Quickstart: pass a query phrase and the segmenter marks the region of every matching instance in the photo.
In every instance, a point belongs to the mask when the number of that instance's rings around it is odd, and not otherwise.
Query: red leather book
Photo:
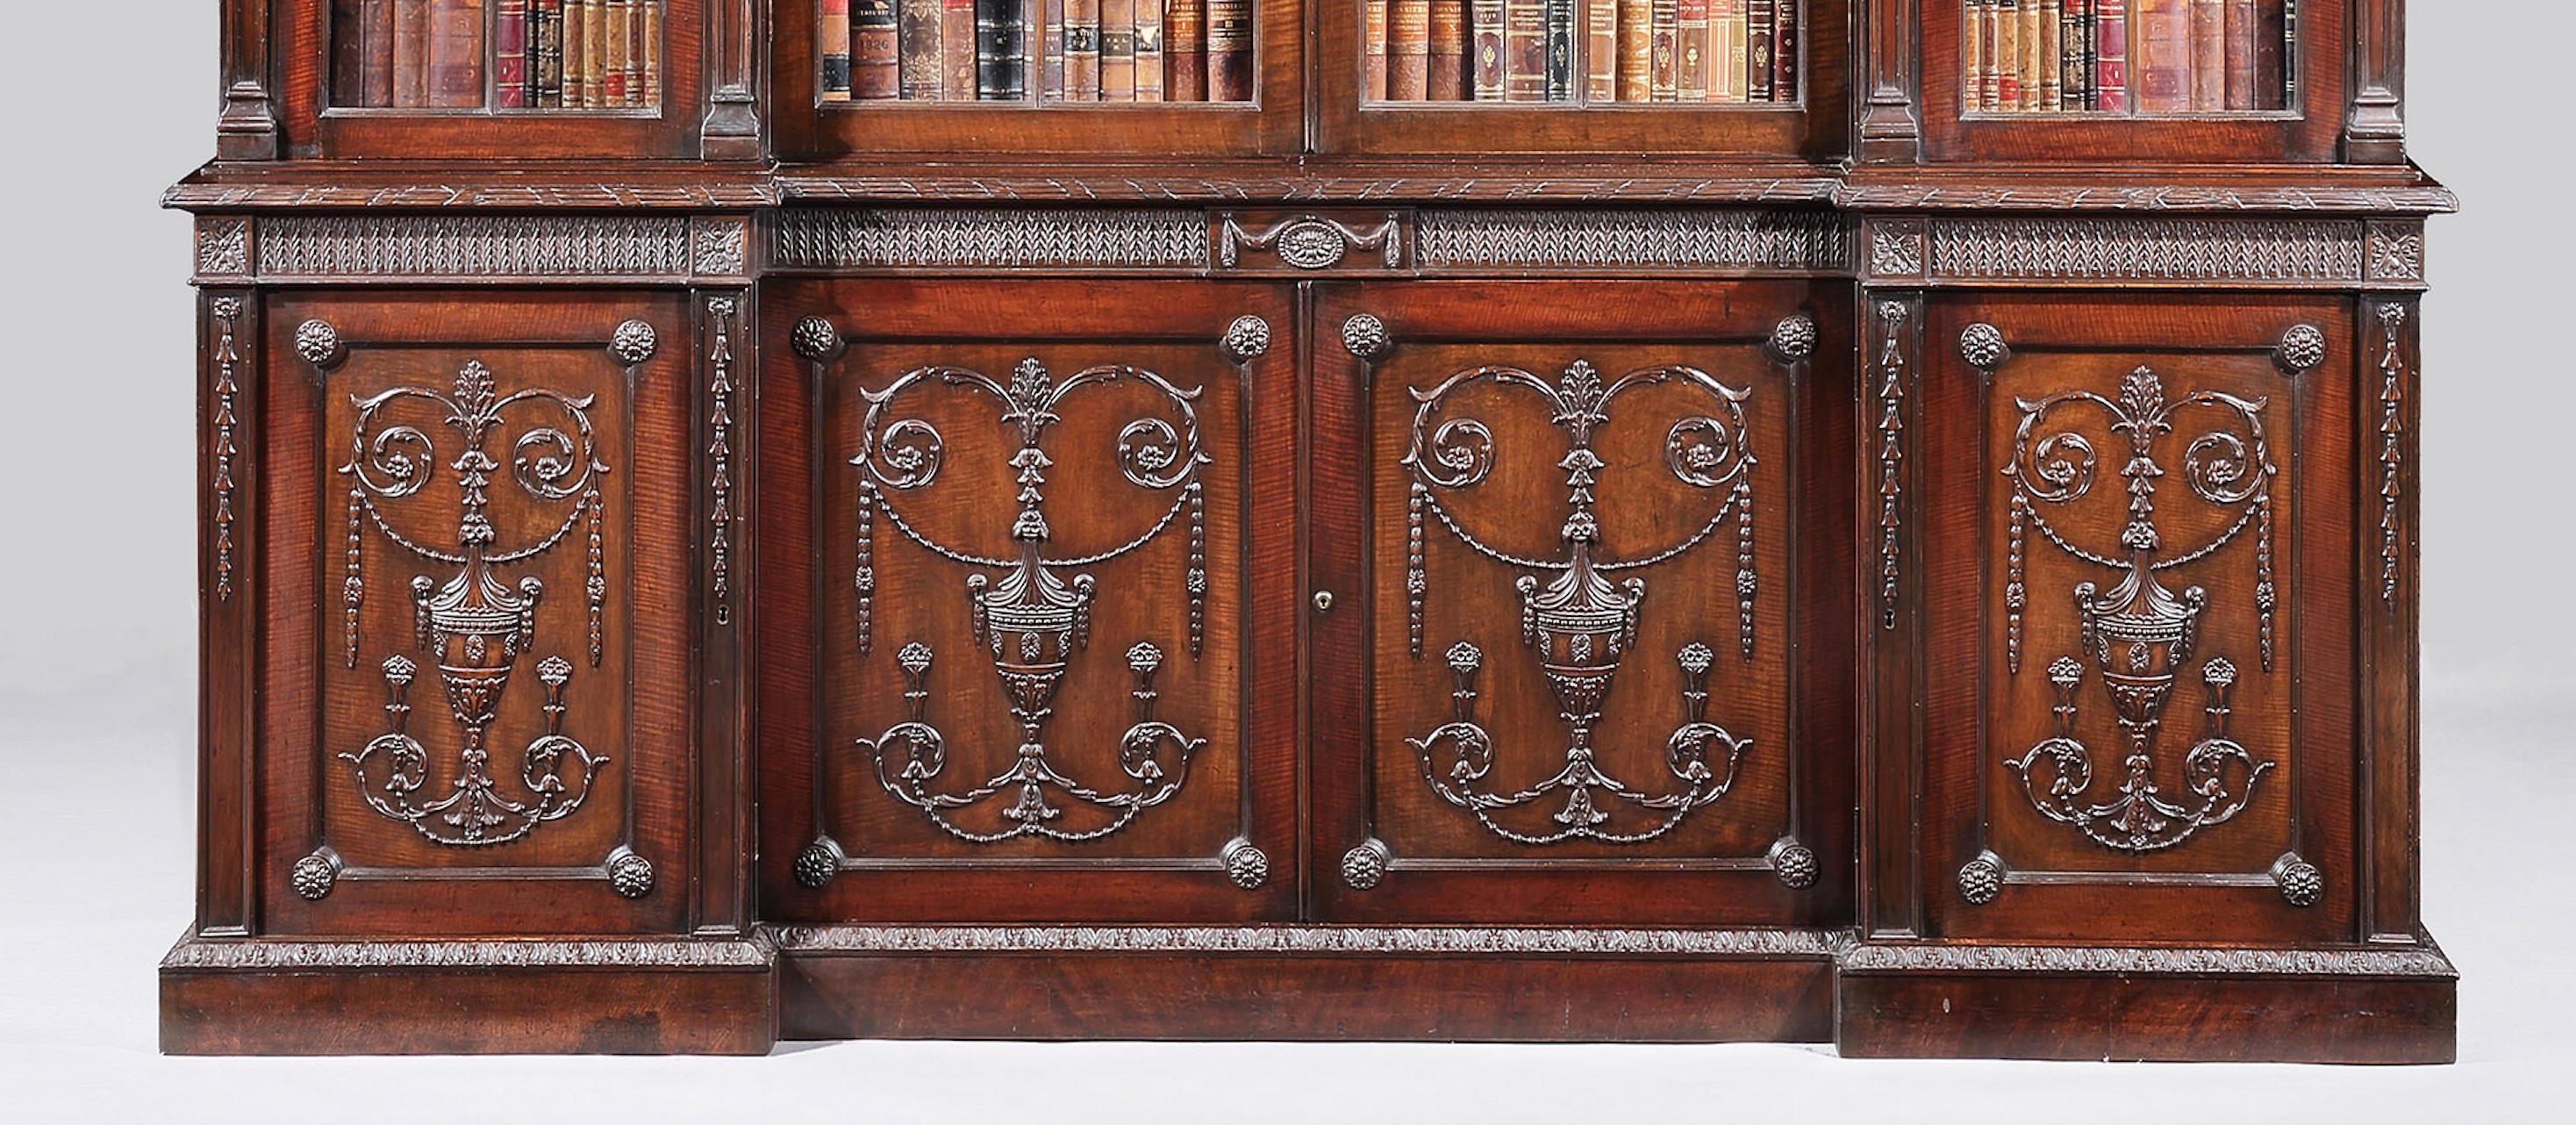
[[[944,99],[951,101],[973,101],[976,97],[975,0],[942,0],[940,28],[940,71]]]
[[[429,101],[432,106],[442,108],[476,108],[485,104],[485,21],[482,0],[435,0],[431,13],[429,48]]]
[[[2257,0],[2226,0],[2224,16],[2225,79],[2224,96],[2226,109],[2234,111],[2257,109],[2256,44],[2260,24]]]
[[[2132,0],[2131,37],[2133,93],[2139,110],[2146,113],[2188,113],[2192,103],[2192,52],[2191,19],[2188,0]]]
[[[851,38],[850,42],[851,96],[859,100],[887,100],[900,96],[900,64],[897,14],[893,0],[850,0]]]
[[[1772,101],[1774,65],[1775,7],[1761,0],[1754,0],[1748,11],[1746,65],[1748,80],[1747,101],[1755,103]]]
[[[1677,0],[1675,43],[1676,101],[1701,102],[1708,100],[1709,59],[1708,55],[1709,9],[1708,0]]]
[[[2129,111],[2130,39],[2130,0],[2094,0],[2096,26],[2094,89],[2094,105],[2099,111],[2123,113]]]
[[[2284,72],[2290,57],[2285,22],[2292,4],[2276,2],[2258,5],[2254,41],[2253,109],[2276,110],[2286,107],[2287,76]]]
[[[1390,9],[1395,0],[1363,0],[1363,94],[1367,101],[1389,101]]]
[[[1100,0],[1067,0],[1063,37],[1066,69],[1064,99],[1071,102],[1096,102],[1100,96]]]
[[[494,42],[494,104],[500,108],[526,108],[528,104],[528,71],[527,42],[528,0],[495,0],[492,30]]]
[[[1391,101],[1422,101],[1428,97],[1429,0],[1389,0],[1387,52],[1387,99]]]
[[[900,98],[908,100],[937,101],[943,98],[941,34],[943,0],[897,0],[898,92]]]
[[[1500,101],[1506,99],[1507,67],[1505,59],[1505,37],[1507,14],[1505,0],[1469,0],[1469,33],[1471,37],[1470,67],[1473,99],[1480,101]]]
[[[1546,72],[1545,19],[1544,0],[1504,0],[1505,20],[1503,49],[1504,63],[1504,100],[1512,102],[1540,102],[1544,100]]]
[[[1621,102],[1643,102],[1652,100],[1653,57],[1652,42],[1652,0],[1616,0],[1617,100]],[[1599,3],[1608,3],[1612,0],[1594,0]]]
[[[1772,100],[1782,102],[1797,101],[1797,90],[1799,49],[1798,0],[1775,0],[1772,63]]]
[[[1247,102],[1253,99],[1252,0],[1207,0],[1206,17],[1207,65],[1209,76],[1209,101]]]
[[[1428,27],[1428,64],[1427,99],[1437,101],[1460,101],[1469,98],[1470,88],[1467,67],[1467,0],[1429,0]]]
[[[2227,59],[2225,27],[2226,0],[2191,0],[2190,36],[2191,67],[2190,108],[2197,112],[2214,112],[2227,109],[2226,86]]]
[[[1197,102],[1207,101],[1207,82],[1205,44],[1205,20],[1203,0],[1170,0],[1165,16],[1165,87],[1167,100]]]
[[[1136,61],[1135,100],[1139,102],[1160,102],[1165,100],[1164,39],[1165,17],[1161,0],[1135,0],[1135,57]]]

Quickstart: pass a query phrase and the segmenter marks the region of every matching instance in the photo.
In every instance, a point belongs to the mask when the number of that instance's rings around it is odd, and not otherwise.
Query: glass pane
[[[664,0],[333,0],[330,29],[333,54],[333,103],[336,107],[495,111],[653,109],[661,104]]]
[[[2298,0],[1962,0],[1964,111],[1977,114],[2064,113],[2171,116],[2281,111],[2296,104]]]
[[[1193,102],[1249,103],[1253,96],[1253,0],[819,0],[820,97],[826,104],[901,101],[968,102],[1029,102],[1045,105]]]
[[[1488,101],[1569,105],[1767,105],[1799,102],[1803,54],[1799,46],[1804,0],[1361,0],[1364,93],[1371,103]]]

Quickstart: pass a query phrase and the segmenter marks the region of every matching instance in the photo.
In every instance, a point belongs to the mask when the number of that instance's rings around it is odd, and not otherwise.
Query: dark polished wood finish
[[[217,159],[167,195],[196,218],[203,690],[197,921],[160,966],[170,1052],[762,1051],[783,1037],[1834,1041],[1849,1055],[2435,1062],[2452,1057],[2455,975],[2420,918],[2416,619],[2425,222],[2457,201],[2404,159],[2400,0],[2303,4],[2301,104],[2276,114],[2111,121],[1960,113],[1956,0],[1808,2],[1799,100],[1762,107],[1361,104],[1355,3],[1260,0],[1257,98],[1240,107],[822,103],[809,2],[673,0],[658,109],[569,115],[332,108],[319,0],[228,0]]]

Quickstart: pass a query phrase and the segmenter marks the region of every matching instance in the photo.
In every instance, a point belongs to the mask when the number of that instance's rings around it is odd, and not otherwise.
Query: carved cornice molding
[[[161,961],[163,971],[219,971],[274,970],[635,968],[639,969],[766,968],[772,963],[773,948],[765,939],[692,940],[223,941],[183,939]]]
[[[884,209],[801,209],[781,212],[774,221],[773,263],[783,270],[899,268],[1206,268],[1210,258],[1207,222],[1202,212],[1190,209],[1122,208],[1112,209],[892,208]]]
[[[789,953],[1072,952],[1299,954],[1465,954],[1831,958],[1849,946],[1850,938],[1841,932],[1809,930],[1648,930],[1431,927],[933,927],[799,926],[776,929],[777,948]]]
[[[1426,209],[1417,213],[1416,258],[1426,270],[1499,267],[1586,268],[1644,268],[1732,273],[1793,272],[1847,272],[1852,266],[1851,233],[1843,216],[1827,211],[1756,209],[1708,210],[1613,209],[1540,210]]]
[[[1963,184],[1844,184],[1833,196],[1837,205],[1858,210],[1908,210],[2304,213],[2446,213],[2458,210],[2457,195],[2434,184],[2370,186],[2307,185],[2270,187],[2229,186],[2057,184],[1986,182]]]
[[[169,188],[161,198],[165,207],[195,211],[309,208],[492,209],[745,209],[776,206],[785,195],[776,184],[765,181],[738,183],[647,183],[431,184],[291,182],[225,183],[190,181]]]
[[[2360,220],[2296,219],[2085,217],[2013,218],[1932,216],[1926,274],[1932,283],[2094,280],[2136,283],[2360,283],[2364,278],[2365,226]]]
[[[677,216],[573,215],[325,215],[277,215],[260,219],[255,244],[256,273],[264,280],[371,278],[418,280],[507,278],[600,280],[685,279],[691,275],[693,260],[689,219]]]
[[[1846,949],[1836,962],[1839,971],[1859,973],[1953,972],[1968,973],[2058,973],[2088,975],[2145,974],[2205,976],[2390,976],[2453,978],[2457,971],[2438,949],[2305,949],[2113,948],[2004,946],[1878,945],[1855,944]]]

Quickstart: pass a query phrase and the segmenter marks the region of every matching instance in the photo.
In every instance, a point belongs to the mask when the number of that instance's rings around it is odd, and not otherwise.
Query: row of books
[[[660,104],[663,0],[332,0],[335,98],[336,105],[358,107],[550,109],[654,107]]]
[[[1575,101],[1578,71],[1585,103],[1664,102],[1738,104],[1796,101],[1801,0],[1364,0],[1365,88],[1371,101]]]
[[[1026,101],[1031,84],[1044,102],[1241,102],[1253,98],[1252,0],[821,0],[821,98],[828,102],[888,100],[941,101]],[[1037,28],[1035,59],[1030,54],[1028,28]]]
[[[1964,0],[1964,100],[1972,111],[2051,113],[2080,112],[2175,114],[2276,110],[2295,103],[2298,0]]]

